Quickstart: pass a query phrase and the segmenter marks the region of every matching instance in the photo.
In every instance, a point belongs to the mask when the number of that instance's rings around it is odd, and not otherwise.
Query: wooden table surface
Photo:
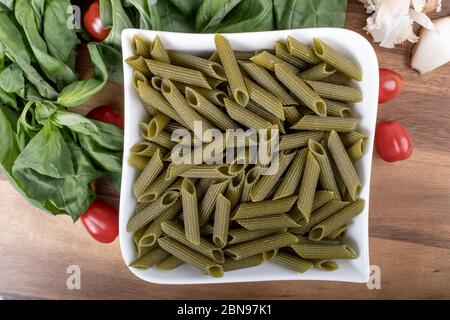
[[[396,119],[405,125],[413,136],[415,144],[414,155],[407,161],[389,164],[374,155],[370,204],[370,252],[371,264],[379,266],[381,271],[381,289],[369,290],[365,284],[352,284],[332,282],[305,282],[301,281],[185,286],[156,285],[141,281],[128,270],[121,257],[118,240],[108,246],[94,242],[85,231],[80,222],[73,225],[69,217],[53,217],[31,207],[0,174],[0,295],[4,298],[75,299],[307,299],[342,299],[450,298],[450,64],[424,76],[420,76],[408,67],[412,46],[407,44],[395,49],[382,49],[374,44],[381,66],[398,71],[405,77],[405,91],[396,99],[380,107],[379,120]],[[120,85],[110,84],[107,88],[80,110],[84,113],[93,106],[109,103],[120,106],[124,96]],[[346,27],[361,33],[367,16],[363,8],[356,0],[351,0],[349,6]],[[81,290],[70,290],[66,289],[67,266],[78,265],[81,270]],[[450,15],[450,1],[444,1],[443,11],[433,17]],[[80,70],[86,70],[88,62],[82,59]],[[117,205],[118,201],[113,195],[107,199]],[[100,192],[108,194],[107,189]]]

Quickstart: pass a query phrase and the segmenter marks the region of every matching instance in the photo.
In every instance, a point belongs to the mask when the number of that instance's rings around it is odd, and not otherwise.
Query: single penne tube
[[[288,231],[297,234],[304,234],[311,230],[311,228],[346,206],[350,203],[348,202],[343,202],[335,200],[331,200],[316,210],[312,213],[308,222],[304,221],[299,221],[300,227],[298,228],[291,229]]]
[[[255,231],[244,229],[245,228],[240,228],[238,229],[230,229],[228,233],[228,244],[236,244],[246,242],[248,241],[257,239],[271,234],[284,232],[287,230],[285,229],[271,229],[253,230]]]
[[[281,59],[296,67],[301,70],[306,68],[308,67],[308,63],[302,60],[301,60],[294,56],[290,54],[285,44],[279,41],[278,41],[276,42],[275,43],[275,55]]]
[[[303,273],[307,271],[313,267],[313,263],[297,256],[280,250],[273,260],[276,264],[278,264],[282,266],[298,272]]]
[[[261,169],[259,166],[256,166],[246,172],[244,182],[243,188],[240,201],[241,203],[245,203],[251,201],[251,192],[253,188],[256,184],[260,177]]]
[[[173,65],[152,60],[146,59],[145,62],[147,63],[148,69],[155,75],[167,79],[205,88],[212,89],[208,83],[204,75],[199,71]]]
[[[362,140],[364,141],[368,139],[368,136],[359,132],[355,131],[350,131],[352,132],[347,132],[339,133],[339,136],[345,148],[349,148],[360,140]]]
[[[263,51],[256,54],[252,57],[249,59],[257,65],[271,71],[275,71],[275,65],[278,64],[283,64],[287,69],[291,70],[292,73],[296,74],[301,71],[300,70],[294,66],[267,51]]]
[[[225,264],[224,262],[223,266],[225,272],[243,269],[253,267],[260,265],[264,262],[264,259],[263,254],[256,254],[258,255],[251,256],[240,260],[226,259]]]
[[[259,85],[282,101],[283,105],[293,105],[298,104],[290,95],[266,69],[252,62],[240,62],[241,67],[252,79],[256,81]]]
[[[223,195],[219,194],[216,201],[216,205],[214,219],[213,239],[213,243],[219,248],[223,248],[227,245],[228,237],[228,233],[230,218],[231,202]]]
[[[144,227],[136,231],[133,236],[133,240],[135,247],[137,255],[137,258],[139,258],[151,250],[155,248],[155,246],[151,246],[147,247],[139,246],[139,241],[143,234],[146,228],[146,226],[144,226]]]
[[[238,64],[230,44],[228,40],[222,35],[216,34],[214,39],[218,54],[230,86],[234,98],[237,103],[242,106],[246,106],[249,100],[249,95]]]
[[[308,150],[307,158],[303,175],[301,183],[300,188],[297,204],[298,208],[300,212],[303,216],[306,222],[308,222],[311,214],[312,208],[315,192],[319,178],[320,171],[320,167],[317,161],[314,157],[312,153]]]
[[[284,122],[271,113],[266,110],[256,103],[254,101],[250,100],[246,108],[248,110],[252,112],[256,115],[259,116],[268,121],[278,128],[282,134],[286,133],[283,123]]]
[[[181,176],[182,173],[196,166],[195,164],[178,164],[171,163],[168,167],[166,172],[166,176],[165,178],[166,180],[170,180],[174,178],[174,177],[178,177]]]
[[[340,53],[331,47],[321,40],[316,37],[313,41],[313,47],[315,55],[335,68],[348,76],[353,79],[358,81],[362,81],[362,71],[360,67],[356,63],[346,56]]]
[[[225,164],[214,164],[210,165],[206,164],[202,164],[191,167],[179,175],[183,177],[195,178],[199,178],[222,179],[227,179],[232,177],[229,173],[229,165]]]
[[[276,200],[268,200],[259,202],[247,203],[243,203],[239,205],[232,219],[234,220],[243,219],[253,218],[276,214],[281,213],[285,213],[289,211],[297,200],[297,196],[289,196],[284,198]]]
[[[204,117],[210,121],[225,132],[228,129],[238,129],[239,127],[228,115],[213,104],[196,91],[189,87],[186,87],[185,94],[187,103],[194,109]]]
[[[213,104],[219,106],[224,107],[224,99],[228,97],[228,95],[224,92],[220,90],[216,89],[207,89],[199,87],[188,85],[187,85],[180,83],[174,83],[177,88],[182,92],[186,92],[186,89],[189,88],[197,93],[206,99]],[[208,81],[212,81],[210,80],[208,79]]]
[[[344,237],[348,229],[348,225],[346,224],[338,228],[327,236],[326,239],[336,240],[336,239]]]
[[[199,209],[200,222],[200,226],[205,225],[209,220],[214,211],[216,202],[217,196],[225,191],[229,183],[229,179],[224,180],[219,180],[210,185],[207,190],[201,202]]]
[[[329,272],[337,270],[339,267],[339,266],[336,261],[331,260],[327,259],[322,259],[324,260],[309,260],[313,263],[314,267],[319,269],[320,270]]]
[[[137,259],[135,261],[131,262],[129,266],[132,267],[139,269],[144,269],[142,270],[148,269],[152,267],[157,263],[168,257],[170,255],[164,250],[158,246],[156,246],[156,247]]]
[[[327,112],[327,108],[326,104],[320,96],[320,95],[313,90],[306,82],[301,79],[291,70],[287,68],[282,64],[275,64],[275,73],[277,77],[302,103],[316,114],[320,116],[326,116]]]
[[[326,153],[330,162],[335,178],[341,197],[345,195],[347,192],[347,188],[338,169],[334,160],[329,151],[327,146],[328,142],[329,136],[331,132],[327,132],[321,141],[321,143],[324,147]]]
[[[335,196],[333,192],[328,190],[318,190],[320,191],[316,191],[313,202],[312,210],[315,211],[328,202],[335,198]]]
[[[223,276],[223,270],[222,266],[212,259],[203,255],[183,244],[169,237],[159,238],[158,242],[161,247],[168,252],[183,261],[196,267],[200,269],[206,273],[214,277],[219,277]]]
[[[299,120],[302,116],[302,114],[301,114],[296,106],[285,106],[283,109],[285,115],[285,119],[287,123],[291,126]]]
[[[162,156],[161,151],[158,149],[152,157],[146,166],[137,179],[133,186],[133,192],[136,198],[139,198],[143,191],[154,181],[164,168]]]
[[[365,200],[359,199],[349,204],[319,223],[314,226],[311,230],[309,234],[309,239],[316,241],[321,240],[343,225],[347,224],[349,222],[363,211],[365,203]]]
[[[281,101],[275,96],[259,86],[249,79],[244,77],[245,84],[246,84],[250,99],[259,105],[267,111],[275,116],[281,120],[285,120],[283,109],[283,105]]]
[[[171,118],[164,114],[160,112],[158,112],[151,120],[148,125],[148,136],[155,136],[162,132],[167,126],[171,120]]]
[[[224,69],[219,63],[211,61],[207,59],[184,53],[170,51],[169,54],[170,59],[173,64],[184,67],[200,71],[205,75],[209,77],[221,80],[226,80],[226,77]]]
[[[170,237],[196,251],[203,255],[208,257],[213,260],[220,263],[224,263],[224,255],[221,249],[213,244],[206,240],[201,238],[200,243],[195,245],[185,238],[185,231],[180,224],[173,221],[164,221],[161,225],[163,232]]]
[[[288,36],[287,43],[287,48],[290,54],[310,64],[315,65],[316,65],[322,62],[322,60],[316,55],[314,51],[311,47],[296,39],[290,36]]]
[[[146,76],[141,72],[136,70],[134,70],[132,76],[132,85],[134,89],[138,91],[138,82],[141,81],[147,84],[148,84],[148,80]]]
[[[306,80],[306,83],[322,98],[330,99],[335,100],[347,102],[361,102],[363,99],[362,94],[360,90],[352,87],[340,85],[332,84],[324,82]]]
[[[279,150],[282,151],[293,149],[302,148],[307,146],[309,140],[320,141],[323,136],[323,132],[319,131],[302,131],[302,132],[283,135],[280,138]]]
[[[149,204],[139,212],[137,213],[129,220],[126,228],[127,232],[134,232],[144,226],[148,223],[152,221],[167,209],[174,205],[179,198],[181,193],[174,191],[167,191],[157,199]]]
[[[346,75],[341,72],[335,72],[335,73],[321,80],[324,82],[336,84],[340,85],[344,85],[348,86],[351,83],[352,79]]]
[[[296,130],[306,130],[325,131],[329,131],[334,130],[337,132],[345,132],[354,130],[358,124],[359,120],[355,118],[331,117],[322,117],[314,115],[305,115],[298,120],[295,124],[291,126],[291,129]]]
[[[243,243],[237,244],[229,247],[224,250],[232,259],[237,260],[245,258],[269,251],[292,245],[293,244],[298,242],[298,238],[292,234],[286,233],[279,233]]]
[[[170,64],[171,60],[169,56],[167,51],[165,49],[159,36],[157,35],[153,41],[151,47],[150,53],[153,60],[156,61],[163,63]]]
[[[130,154],[136,155],[137,156],[148,157],[152,157],[158,149],[162,148],[158,145],[149,141],[143,141],[133,145],[130,149]]]
[[[128,159],[128,164],[132,167],[139,170],[143,170],[147,165],[150,160],[150,157],[146,157],[133,154],[130,154],[129,158]]]
[[[337,117],[341,117],[350,118],[353,116],[350,107],[344,103],[332,100],[324,99],[327,105],[327,114],[328,116]]]
[[[175,269],[185,263],[184,261],[176,257],[176,256],[171,255],[166,258],[155,264],[155,267],[161,270],[163,270],[167,271]]]
[[[329,137],[327,144],[328,150],[332,157],[342,179],[352,200],[356,199],[359,194],[361,190],[361,182],[356,170],[351,161],[340,139],[338,134],[334,131],[332,131]]]
[[[158,76],[155,76],[151,78],[151,86],[156,90],[159,92],[161,92],[162,80],[164,79]]]
[[[233,211],[239,203],[241,198],[242,191],[244,184],[245,175],[244,172],[240,172],[239,174],[235,176],[231,179],[229,184],[225,193],[226,198],[230,201],[230,210]]]
[[[262,176],[251,190],[251,200],[254,202],[258,202],[263,200],[267,198],[272,190],[274,189],[281,177],[287,169],[294,158],[296,154],[297,153],[293,152],[289,153],[279,153],[278,167],[276,172],[272,174]]]
[[[284,213],[282,214],[277,214],[258,217],[254,218],[242,219],[236,220],[239,225],[248,230],[257,230],[272,229],[295,228],[300,226],[288,215]]]
[[[356,259],[358,256],[354,250],[347,245],[343,244],[325,244],[318,241],[300,241],[300,242],[291,246],[299,256],[305,259]]]
[[[184,178],[181,187],[181,191],[182,205],[184,217],[184,226],[186,239],[191,243],[195,245],[200,245],[200,227],[199,223],[198,202],[196,190],[195,186],[190,179]]]
[[[273,127],[274,125],[268,121],[261,117],[256,115],[250,111],[227,98],[224,100],[227,112],[232,119],[243,125],[248,128],[257,129],[268,129]]]
[[[308,148],[304,148],[296,153],[295,157],[289,167],[286,173],[285,177],[279,186],[273,198],[275,200],[286,197],[291,196],[295,193],[300,183],[303,173],[306,162]]]
[[[364,155],[363,146],[364,148],[364,141],[361,139],[356,142],[351,146],[346,149],[346,151],[352,163],[354,163],[363,157]]]
[[[144,57],[140,56],[134,56],[127,58],[125,61],[133,70],[138,71],[145,75],[146,77],[150,77],[151,73],[147,65]]]
[[[308,69],[302,72],[298,75],[301,79],[308,80],[319,81],[327,77],[328,77],[336,72],[336,69],[333,67],[324,62],[323,62]]]
[[[132,41],[132,45],[133,51],[137,56],[141,56],[145,58],[150,58],[150,48],[151,44],[149,40],[147,40],[144,36],[140,35],[134,35]]]
[[[150,185],[143,191],[138,199],[137,198],[138,202],[151,202],[155,200],[163,193],[171,187],[171,185],[175,182],[178,177],[174,177],[169,179],[166,179],[167,173],[167,168],[166,170],[159,174],[159,175],[154,181],[151,185]]]
[[[319,166],[320,170],[319,178],[320,184],[323,189],[329,190],[333,192],[334,196],[337,200],[341,200],[340,192],[336,182],[332,168],[327,154],[324,148],[320,143],[310,140],[308,144],[309,150],[316,160]]]
[[[170,133],[164,131],[156,132],[156,130],[154,130],[150,131],[150,127],[148,127],[147,130],[147,134],[146,138],[150,141],[158,145],[164,149],[170,150],[175,147],[176,143],[176,142],[172,141]]]

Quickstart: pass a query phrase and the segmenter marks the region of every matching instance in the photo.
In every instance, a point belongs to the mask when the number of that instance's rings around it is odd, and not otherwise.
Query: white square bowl
[[[354,260],[339,260],[339,270],[330,272],[313,269],[303,274],[284,268],[269,262],[257,267],[229,272],[220,278],[213,278],[188,265],[184,265],[174,270],[164,271],[153,268],[148,270],[129,269],[138,277],[149,282],[165,284],[190,284],[290,280],[320,280],[354,282],[367,282],[369,277],[368,215],[370,180],[374,137],[377,113],[379,79],[377,58],[371,44],[357,33],[345,29],[317,28],[262,32],[225,34],[235,51],[252,51],[264,48],[272,48],[275,42],[291,36],[309,44],[315,36],[322,39],[339,51],[353,59],[362,67],[364,76],[362,82],[354,83],[362,92],[364,101],[353,105],[354,115],[360,119],[359,129],[370,137],[365,143],[365,156],[355,164],[363,185],[361,197],[366,200],[363,212],[351,222],[346,238],[359,254],[359,258]],[[124,63],[125,115],[125,131],[124,156],[120,208],[120,242],[122,254],[127,265],[136,259],[136,255],[132,235],[126,231],[127,221],[134,215],[136,203],[132,190],[132,186],[139,172],[128,165],[129,151],[132,145],[141,140],[138,128],[139,122],[149,118],[138,94],[131,85],[132,70],[124,61],[133,55],[132,39],[137,33],[152,41],[158,34],[167,50],[174,50],[197,54],[211,53],[215,50],[214,34],[191,34],[127,29],[122,32],[122,47]]]

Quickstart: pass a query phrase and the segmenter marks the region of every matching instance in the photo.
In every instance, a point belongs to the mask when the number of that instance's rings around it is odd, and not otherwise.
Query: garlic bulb
[[[420,35],[420,42],[415,46],[411,63],[411,67],[422,74],[429,72],[449,62],[450,62],[450,16],[433,21],[435,30],[423,29]]]

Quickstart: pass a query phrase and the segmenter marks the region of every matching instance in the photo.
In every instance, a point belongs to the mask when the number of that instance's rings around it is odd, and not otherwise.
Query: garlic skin
[[[415,46],[411,63],[411,67],[416,70],[421,74],[429,72],[449,62],[450,62],[450,16],[448,16],[443,18],[433,21],[435,29],[434,30],[424,29],[421,31],[420,38],[420,42]]]

